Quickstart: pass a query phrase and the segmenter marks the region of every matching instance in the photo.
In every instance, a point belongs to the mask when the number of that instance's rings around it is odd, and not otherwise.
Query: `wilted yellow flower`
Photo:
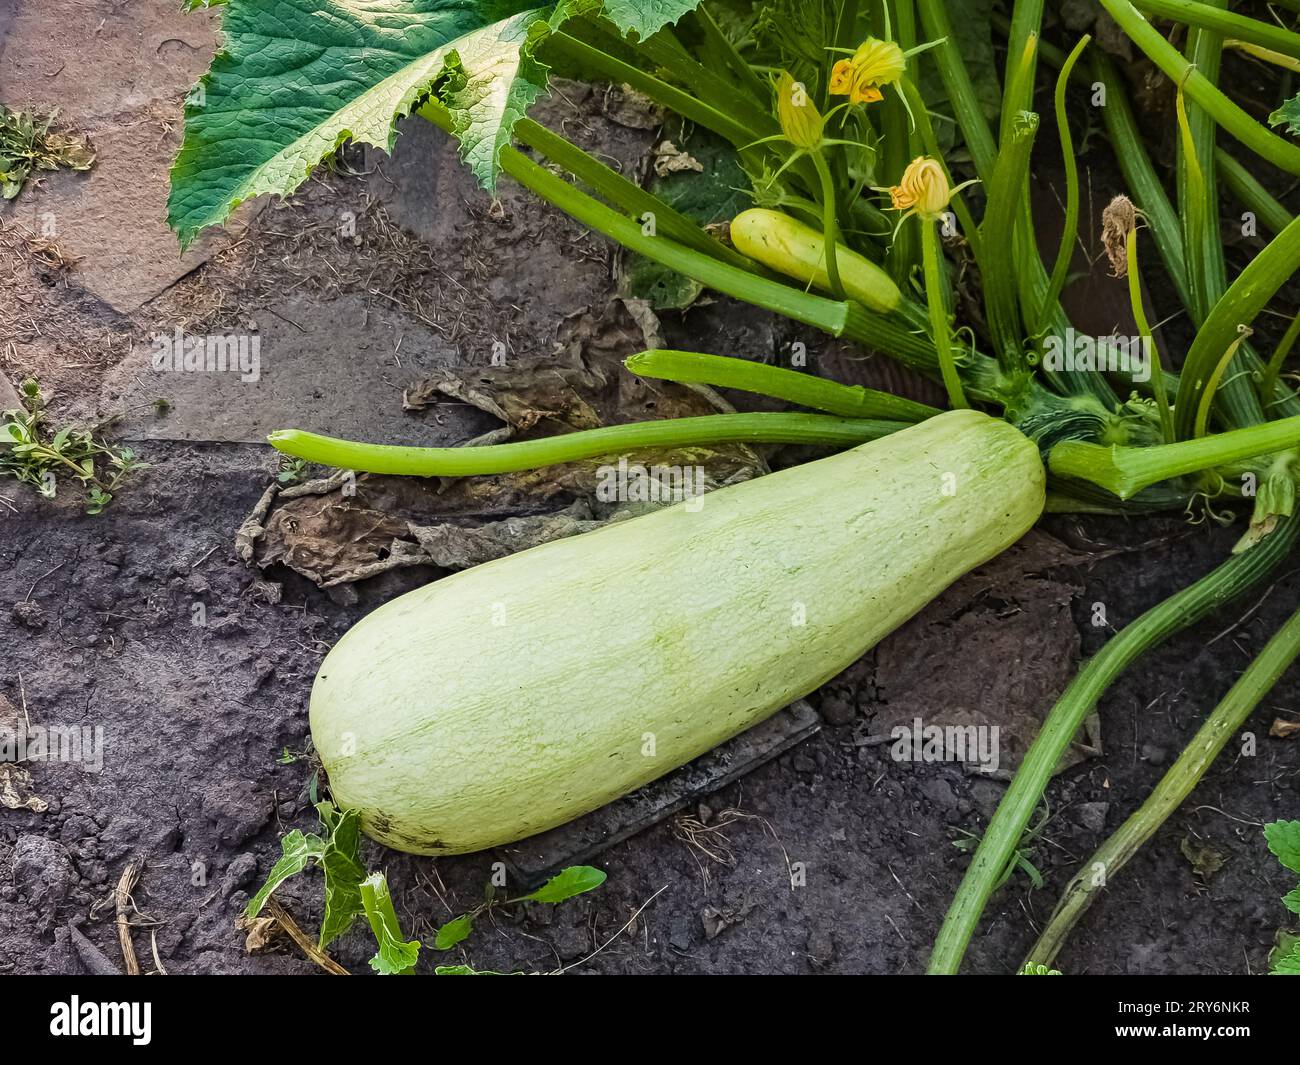
[[[782,70],[777,82],[776,91],[778,116],[783,135],[797,148],[811,152],[822,143],[824,120],[802,83],[795,81],[791,74]]]
[[[848,95],[851,103],[871,103],[882,99],[880,86],[897,82],[906,71],[906,59],[901,48],[895,42],[869,38],[858,47],[851,59],[844,59],[835,63],[832,70],[829,90],[832,95]]]
[[[898,185],[889,189],[893,208],[910,213],[916,213],[927,219],[934,219],[943,213],[948,205],[951,194],[949,183],[941,165],[933,158],[922,156],[913,160],[906,169]]]

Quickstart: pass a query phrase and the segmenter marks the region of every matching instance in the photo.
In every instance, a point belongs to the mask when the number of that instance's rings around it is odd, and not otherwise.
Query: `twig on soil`
[[[156,930],[151,930],[151,951],[155,966],[155,973],[158,975],[169,975],[158,953],[156,938]]]
[[[33,582],[25,598],[24,602],[30,601],[35,590],[40,583],[48,577],[59,570],[66,564],[65,560],[43,574]]]
[[[1217,807],[1210,805],[1201,805],[1191,809],[1188,813],[1195,813],[1205,810],[1209,810],[1236,822],[1258,828],[1262,828],[1265,822],[1235,816]]]
[[[351,975],[346,969],[317,947],[315,943],[305,934],[285,908],[273,896],[267,899],[266,909],[312,961],[332,975]]]
[[[550,975],[561,975],[576,967],[589,961],[600,953],[622,934],[632,927],[642,912],[661,894],[667,890],[668,885],[664,885],[645,901],[618,930],[592,952],[584,957],[555,971]]]
[[[710,882],[706,867],[700,861],[696,852],[701,853],[717,864],[730,867],[736,865],[736,857],[730,846],[730,839],[721,830],[740,821],[755,821],[761,824],[777,844],[781,851],[793,884],[793,872],[788,853],[770,821],[763,817],[732,808],[721,810],[712,824],[706,824],[698,818],[684,815],[675,819],[673,826],[673,836],[687,846],[696,862],[706,888]]]
[[[140,876],[144,860],[142,856],[135,856],[128,862],[118,882],[114,895],[117,926],[126,969],[128,975],[141,975],[141,970],[131,938],[131,926],[128,914],[128,905],[132,906],[131,893]]]
[[[31,733],[31,724],[25,693],[25,685],[22,673],[18,672],[18,677],[21,707],[27,732]]]

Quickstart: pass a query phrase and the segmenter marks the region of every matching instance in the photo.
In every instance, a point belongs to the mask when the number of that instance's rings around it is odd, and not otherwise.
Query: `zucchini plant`
[[[727,550],[677,533],[671,513],[638,519],[671,536],[656,548],[639,525],[589,534],[468,572],[389,604],[347,636],[323,667],[313,699],[313,726],[339,799],[356,804],[372,835],[415,850],[467,850],[545,826],[646,780],[643,767],[599,765],[607,781],[582,778],[609,743],[566,716],[571,730],[592,740],[569,762],[549,744],[565,730],[565,673],[546,671],[552,701],[522,680],[554,651],[542,638],[509,637],[509,664],[480,636],[425,647],[430,661],[459,646],[469,669],[466,692],[450,673],[429,678],[477,710],[451,729],[422,701],[419,675],[397,664],[375,673],[386,647],[422,648],[446,611],[475,613],[507,585],[525,586],[524,606],[560,588],[584,612],[602,606],[571,574],[583,569],[654,586],[645,561],[676,550],[716,594],[697,611],[657,599],[651,620],[602,615],[600,637],[657,649],[650,662],[666,685],[651,705],[690,709],[694,730],[653,767],[659,772],[830,675],[866,645],[845,637],[853,609],[896,600],[898,621],[942,586],[923,575],[949,548],[945,508],[930,501],[919,458],[975,467],[972,433],[999,441],[962,504],[979,544],[959,547],[944,580],[974,564],[1036,516],[1037,505],[1005,480],[1033,452],[1046,469],[1046,511],[1136,513],[1244,506],[1251,525],[1230,559],[1126,627],[1087,663],[1052,710],[984,835],[933,949],[931,972],[953,972],[1069,741],[1116,677],[1149,649],[1267,577],[1293,548],[1300,403],[1284,369],[1297,324],[1267,356],[1255,348],[1262,317],[1300,266],[1300,224],[1253,176],[1258,166],[1300,176],[1293,101],[1281,104],[1271,127],[1234,102],[1218,83],[1224,41],[1294,58],[1297,34],[1191,0],[1101,0],[1109,16],[1174,85],[1178,151],[1171,197],[1146,148],[1118,71],[1084,36],[1065,52],[1043,41],[1043,0],[1015,0],[1000,27],[1006,59],[1001,79],[972,65],[971,31],[989,23],[945,0],[566,0],[537,6],[505,0],[394,0],[379,10],[361,0],[228,0],[221,24],[226,43],[186,106],[184,141],[173,169],[169,219],[184,243],[255,195],[288,195],[346,141],[391,149],[400,119],[416,113],[456,138],[464,162],[487,189],[504,173],[594,231],[697,284],[885,355],[942,383],[949,408],[977,407],[984,415],[943,413],[896,396],[716,355],[652,350],[627,360],[634,374],[745,389],[817,411],[722,415],[616,426],[500,446],[432,449],[339,440],[285,428],[270,443],[297,459],[381,473],[455,477],[510,471],[644,447],[732,441],[812,443],[855,451],[725,492],[711,513],[757,515],[752,573],[728,564]],[[629,86],[729,146],[752,201],[724,239],[526,114],[554,70]],[[1095,97],[1127,187],[1107,213],[1105,240],[1117,273],[1127,273],[1143,359],[1068,357],[1075,334],[1060,301],[1077,235],[1081,193],[1068,106],[1080,78]],[[884,542],[890,579],[867,588],[802,649],[776,638],[748,615],[730,625],[718,647],[699,625],[745,612],[793,566],[774,514],[821,486],[844,498],[815,510],[828,597],[870,546],[854,540],[851,525],[865,513]],[[710,707],[673,688],[667,648],[686,646],[704,638],[757,693],[733,718],[698,723]],[[1066,179],[1063,234],[1048,262],[1036,245],[1029,189],[1042,81],[1046,80]],[[1143,311],[1140,262],[1149,270],[1153,250],[1196,331],[1177,372],[1160,364]],[[499,822],[455,805],[454,784],[473,790],[472,768],[450,764],[447,752],[466,737],[522,780],[526,803],[502,789]],[[1274,234],[1233,277],[1218,230],[1220,178]],[[880,467],[873,454],[918,474],[894,506],[837,471]],[[558,656],[568,669],[609,683],[614,698],[646,694],[647,669],[623,683],[576,645]],[[959,310],[951,258],[959,251],[979,279],[978,311]],[[521,699],[527,712],[526,743],[501,734],[501,709]],[[368,756],[347,753],[357,698],[367,705]],[[421,781],[416,768],[431,756],[447,761],[448,781]],[[1151,18],[1184,23],[1185,47],[1175,48]],[[1245,164],[1216,144],[1220,130],[1239,144]],[[713,699],[706,668],[684,673]],[[990,414],[1024,446],[993,433]]]

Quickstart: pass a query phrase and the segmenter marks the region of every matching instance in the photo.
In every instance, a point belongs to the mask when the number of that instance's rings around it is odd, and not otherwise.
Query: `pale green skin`
[[[831,289],[825,254],[825,240],[822,233],[783,213],[762,208],[751,208],[738,214],[730,224],[729,230],[732,243],[743,254],[783,274],[814,285],[826,292]],[[837,265],[845,295],[878,312],[891,312],[901,302],[901,292],[887,273],[870,260],[842,244],[837,244]]]
[[[322,664],[311,697],[311,730],[338,805],[361,810],[364,831],[390,847],[418,854],[460,853],[512,842],[579,816],[668,772],[772,714],[840,672],[964,573],[993,557],[1022,536],[1043,511],[1045,475],[1036,447],[1007,423],[965,409],[950,412],[851,451],[720,490],[694,501],[551,543],[441,579],[388,603],[351,628]]]

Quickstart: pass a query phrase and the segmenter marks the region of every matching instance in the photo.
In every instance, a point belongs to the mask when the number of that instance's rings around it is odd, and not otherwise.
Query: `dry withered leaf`
[[[678,148],[672,141],[664,140],[653,150],[653,168],[656,175],[662,178],[679,172],[703,172],[703,165],[687,152]]]
[[[1227,859],[1223,854],[1210,846],[1193,841],[1190,836],[1184,836],[1180,843],[1180,851],[1190,864],[1195,875],[1203,881],[1208,881],[1223,867]]]
[[[1279,717],[1274,720],[1269,731],[1269,737],[1284,739],[1294,736],[1300,732],[1300,721],[1283,719]]]
[[[267,949],[281,934],[280,924],[272,917],[262,916],[250,919],[242,915],[235,920],[236,929],[246,934],[245,949],[247,953],[252,954]]]
[[[1112,199],[1102,213],[1102,243],[1112,269],[1113,276],[1120,278],[1126,277],[1128,272],[1128,244],[1129,234],[1136,228],[1137,212],[1135,206],[1127,196],[1119,195]]]
[[[238,532],[238,556],[264,567],[282,563],[325,588],[353,582],[393,569],[421,565],[459,570],[561,537],[591,530],[603,522],[658,506],[656,492],[640,500],[633,491],[612,501],[599,489],[611,456],[497,476],[432,479],[342,475],[281,490],[270,488]],[[626,371],[621,361],[632,353],[662,344],[655,315],[644,301],[616,297],[600,308],[571,315],[557,329],[555,358],[498,366],[445,369],[406,389],[402,402],[408,411],[434,410],[442,402],[468,403],[503,423],[467,444],[493,444],[649,419],[703,415],[732,409],[710,388],[642,379]],[[726,444],[631,452],[626,461],[653,482],[655,467],[694,471],[693,490],[705,492],[767,472],[764,462],[745,444]]]

